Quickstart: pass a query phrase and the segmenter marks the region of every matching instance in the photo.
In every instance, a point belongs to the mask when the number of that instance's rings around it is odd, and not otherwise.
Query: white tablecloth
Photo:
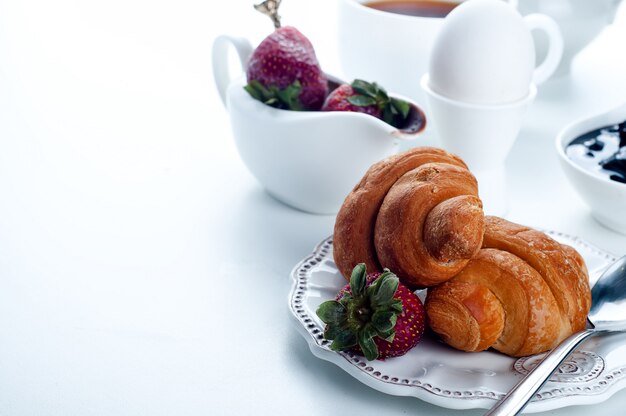
[[[252,1],[38,0],[0,0],[0,415],[177,415],[482,414],[482,410],[460,412],[439,408],[415,399],[387,396],[357,382],[339,368],[315,358],[295,330],[287,308],[290,269],[321,240],[332,233],[334,217],[310,215],[287,208],[267,195],[240,161],[233,142],[227,115],[214,88],[210,66],[211,40],[220,33],[238,34],[258,43],[271,29],[270,22],[251,8]],[[511,194],[510,220],[576,235],[617,254],[626,253],[626,237],[608,230],[595,222],[558,167],[553,143],[556,132],[567,122],[626,100],[626,60],[623,51],[626,34],[626,12],[623,7],[616,23],[576,59],[572,78],[552,81],[542,87],[507,163]],[[285,0],[281,10],[284,22],[299,27],[316,46],[319,59],[328,72],[340,73],[335,44],[335,2],[331,0]],[[554,410],[554,415],[623,414],[626,396],[623,390],[601,405]],[[432,137],[423,144],[437,144]]]

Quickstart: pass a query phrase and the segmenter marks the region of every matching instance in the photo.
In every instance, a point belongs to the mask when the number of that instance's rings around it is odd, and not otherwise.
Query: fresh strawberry
[[[373,273],[367,276],[365,264],[358,264],[352,272],[350,282],[338,294],[335,300],[326,301],[320,305],[316,313],[326,325],[324,333],[325,338],[333,341],[330,346],[331,350],[340,351],[353,350],[364,355],[368,360],[381,359],[403,355],[416,345],[421,340],[425,326],[425,312],[421,301],[413,292],[400,283],[396,275],[387,270],[382,273]]]
[[[350,85],[346,84],[341,85],[330,93],[322,107],[322,111],[345,111],[360,112],[368,114],[378,118],[396,127],[401,127],[406,123],[410,110],[410,106],[408,102],[393,97],[389,97],[385,89],[376,84],[356,79]]]
[[[280,21],[277,12],[279,2],[268,0],[254,7],[270,16],[274,22],[276,30],[260,43],[251,56],[247,66],[247,78],[248,84],[245,88],[252,97],[274,107],[292,110],[320,110],[328,91],[328,79],[321,69],[311,42],[295,28],[290,26],[280,27]]]
[[[382,119],[382,110],[375,104],[363,104],[363,100],[359,94],[355,91],[351,85],[347,84],[342,84],[330,93],[325,102],[322,108],[322,111],[339,111],[360,112],[368,114],[380,119]],[[364,102],[369,103],[369,99]]]

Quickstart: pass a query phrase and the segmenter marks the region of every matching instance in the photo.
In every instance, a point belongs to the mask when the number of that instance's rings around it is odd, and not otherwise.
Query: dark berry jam
[[[567,146],[566,151],[567,156],[578,165],[585,169],[595,172],[617,182],[626,184],[626,120],[623,123],[604,127],[584,134],[575,139]]]

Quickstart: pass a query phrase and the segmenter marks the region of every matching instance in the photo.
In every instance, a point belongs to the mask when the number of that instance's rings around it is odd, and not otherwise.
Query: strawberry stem
[[[251,80],[244,88],[253,98],[266,104],[276,108],[297,111],[302,111],[303,109],[302,105],[298,98],[301,92],[302,87],[300,82],[296,80],[290,85],[283,89],[281,89],[274,85],[271,85],[267,87],[257,80]]]
[[[351,85],[356,94],[347,99],[349,103],[359,107],[376,106],[382,113],[382,120],[395,127],[400,128],[406,123],[410,110],[410,106],[408,102],[389,96],[386,90],[374,82],[370,83],[356,78]]]
[[[278,9],[282,0],[266,0],[261,3],[254,5],[255,9],[268,16],[272,19],[275,29],[281,28],[280,16],[278,13]]]
[[[387,269],[373,282],[367,287],[367,275],[365,265],[361,263],[354,268],[350,280],[350,291],[343,294],[340,299],[323,302],[316,311],[317,316],[325,323],[324,338],[333,341],[329,347],[335,351],[344,351],[358,346],[368,360],[374,360],[380,355],[374,340],[377,336],[391,343],[394,338],[397,318],[402,312],[402,300],[394,298],[399,284],[399,278]]]

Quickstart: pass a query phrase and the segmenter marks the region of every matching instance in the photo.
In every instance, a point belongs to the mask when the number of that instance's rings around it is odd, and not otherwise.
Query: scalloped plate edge
[[[460,410],[483,408],[490,409],[500,397],[465,397],[461,399],[450,397],[440,396],[418,385],[389,383],[373,376],[353,364],[349,355],[328,350],[318,344],[313,334],[305,328],[309,325],[316,326],[298,311],[306,288],[302,287],[298,274],[304,266],[313,261],[318,264],[331,254],[329,249],[332,244],[332,235],[315,246],[314,250],[306,257],[295,265],[290,274],[292,281],[289,297],[289,306],[297,331],[305,338],[312,354],[318,358],[332,363],[336,365],[360,382],[380,392],[391,395],[417,398],[434,405],[445,408]],[[575,405],[588,405],[601,403],[626,386],[626,375],[597,394],[573,395],[560,395],[538,401],[531,401],[525,409],[523,413],[531,413],[547,411]],[[560,236],[583,245],[600,255],[610,259],[618,257],[590,243],[582,238],[555,231],[541,230],[551,236]]]

